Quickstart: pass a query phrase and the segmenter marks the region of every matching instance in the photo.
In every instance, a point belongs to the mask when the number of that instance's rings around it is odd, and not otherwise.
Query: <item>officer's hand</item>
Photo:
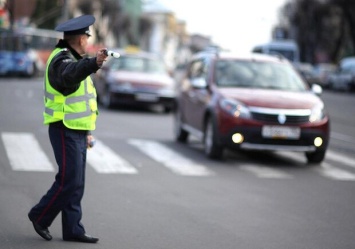
[[[104,61],[106,61],[107,55],[108,54],[104,52],[108,49],[104,48],[103,48],[99,50],[96,55],[96,62],[99,67],[101,67],[102,66]]]
[[[95,140],[94,136],[90,135],[87,135],[87,147],[88,149],[92,148],[95,144],[96,140]]]

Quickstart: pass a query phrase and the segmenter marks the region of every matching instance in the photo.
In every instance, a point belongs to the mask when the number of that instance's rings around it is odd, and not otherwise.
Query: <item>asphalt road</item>
[[[87,182],[83,205],[83,221],[88,233],[100,238],[99,243],[91,245],[61,241],[60,216],[49,229],[54,238],[51,242],[45,241],[35,233],[27,216],[29,210],[49,187],[55,175],[56,166],[47,133],[47,127],[42,125],[42,79],[0,78],[0,222],[0,248],[7,249],[76,248],[167,249],[355,249],[355,201],[354,197],[355,177],[355,94],[332,92],[324,92],[323,96],[332,119],[332,137],[326,159],[320,166],[308,167],[303,153],[237,153],[227,152],[223,161],[212,161],[205,158],[201,144],[192,138],[187,145],[175,143],[173,133],[173,115],[161,113],[157,110],[128,109],[100,110],[97,129],[94,133],[98,141],[96,146],[88,152]]]

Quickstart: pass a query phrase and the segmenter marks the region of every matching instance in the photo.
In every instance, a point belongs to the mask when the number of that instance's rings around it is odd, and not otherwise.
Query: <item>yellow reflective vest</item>
[[[44,124],[48,125],[53,122],[62,121],[65,126],[71,129],[78,130],[95,130],[96,126],[96,121],[98,113],[96,94],[96,90],[90,76],[89,76],[80,83],[80,87],[73,93],[67,96],[64,95],[53,88],[49,82],[48,73],[48,69],[51,62],[55,55],[56,55],[63,50],[60,48],[56,48],[49,57],[47,64],[44,88],[44,98],[45,110],[43,114],[44,116]]]

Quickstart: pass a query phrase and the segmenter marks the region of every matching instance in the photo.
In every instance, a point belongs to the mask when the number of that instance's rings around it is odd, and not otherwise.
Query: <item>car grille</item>
[[[308,123],[309,121],[310,115],[307,113],[302,113],[298,114],[283,112],[277,113],[267,113],[267,111],[253,110],[251,112],[253,119],[259,121],[268,123],[289,124],[297,124]],[[284,116],[283,118],[280,118],[280,114]]]

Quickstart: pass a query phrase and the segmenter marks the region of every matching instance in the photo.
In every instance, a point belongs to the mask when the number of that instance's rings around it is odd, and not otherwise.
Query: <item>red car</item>
[[[324,159],[329,140],[330,122],[323,103],[319,96],[323,89],[318,85],[309,86],[287,60],[281,57],[257,54],[242,56],[224,52],[217,53],[201,52],[193,57],[187,68],[186,75],[180,83],[180,90],[176,99],[175,126],[175,134],[177,141],[186,142],[190,134],[199,138],[203,141],[206,155],[211,158],[221,158],[226,147],[233,149],[274,151],[282,150],[304,152],[309,163],[319,163]]]

